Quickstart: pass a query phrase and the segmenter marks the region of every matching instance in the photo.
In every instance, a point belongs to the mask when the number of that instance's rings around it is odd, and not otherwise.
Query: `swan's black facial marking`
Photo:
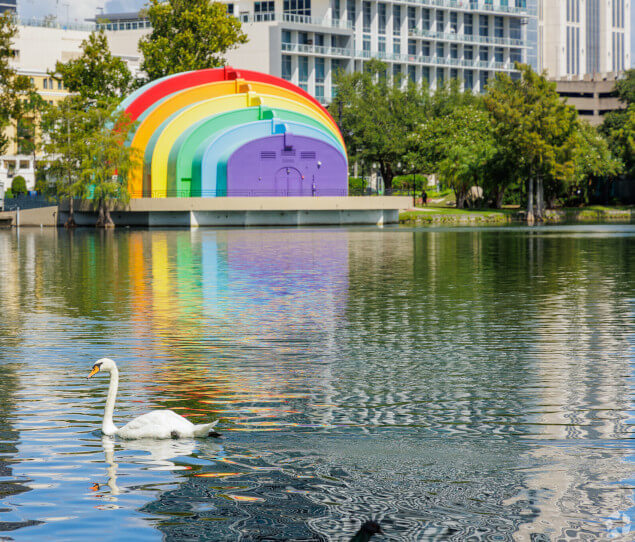
[[[170,434],[172,439],[179,439],[180,437],[179,433],[177,431],[173,430]]]
[[[221,437],[221,434],[213,430],[210,430],[208,434],[208,437],[219,438]]]
[[[94,368],[96,367],[100,369],[103,363],[102,362],[98,362],[93,365],[93,369]]]

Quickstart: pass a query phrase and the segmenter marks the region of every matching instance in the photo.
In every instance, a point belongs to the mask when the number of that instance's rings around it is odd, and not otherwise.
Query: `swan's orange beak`
[[[100,370],[99,366],[95,365],[92,369],[90,373],[87,378],[90,378],[99,372]]]

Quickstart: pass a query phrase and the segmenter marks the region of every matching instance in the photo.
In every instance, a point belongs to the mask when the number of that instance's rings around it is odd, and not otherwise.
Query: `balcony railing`
[[[417,55],[413,54],[395,53],[374,51],[356,50],[348,48],[332,47],[306,44],[282,43],[282,51],[304,54],[313,54],[325,56],[335,56],[348,58],[367,59],[376,58],[387,61],[450,67],[460,67],[474,69],[480,69],[514,71],[514,62],[500,62],[462,59],[446,57]]]
[[[273,22],[277,21],[288,22],[296,24],[311,25],[331,28],[348,29],[354,28],[352,22],[340,19],[321,18],[283,13],[270,12],[266,13],[259,13],[239,14],[240,21],[244,23],[265,22]]]
[[[288,43],[282,43],[282,51],[301,53],[318,54],[328,56],[336,56],[353,57],[353,49],[306,44]]]
[[[444,7],[458,9],[473,12],[485,12],[509,14],[528,15],[535,15],[528,7],[504,6],[499,4],[487,3],[482,0],[478,1],[470,0],[396,0],[408,4],[414,4],[422,6],[439,7]]]
[[[521,48],[527,48],[528,46],[523,40],[510,38],[503,38],[491,36],[483,36],[472,34],[459,34],[443,32],[439,32],[430,30],[411,30],[408,31],[410,36],[417,36],[424,37],[436,40],[447,41],[454,41],[464,43],[495,45],[509,46]]]
[[[17,18],[16,16],[15,21],[16,25],[33,27],[50,28],[66,30],[91,31],[95,30],[95,25],[88,23],[71,23],[73,22],[64,23],[52,18]]]

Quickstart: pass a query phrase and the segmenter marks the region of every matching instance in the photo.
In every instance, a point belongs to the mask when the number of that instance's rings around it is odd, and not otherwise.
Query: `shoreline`
[[[437,207],[428,207],[424,208],[414,208],[399,212],[399,225],[463,225],[486,224],[497,225],[526,223],[524,210],[514,209],[461,209]],[[579,208],[551,209],[545,212],[544,224],[583,223],[635,223],[635,206],[614,208],[598,206],[589,207]]]

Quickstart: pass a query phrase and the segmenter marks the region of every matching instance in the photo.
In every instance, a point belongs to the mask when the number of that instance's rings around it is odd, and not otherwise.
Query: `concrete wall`
[[[131,200],[129,204],[113,210],[111,214],[116,226],[172,227],[225,226],[243,227],[248,226],[296,226],[307,225],[382,224],[397,223],[399,210],[411,206],[411,197],[300,197],[270,198],[264,197],[238,198],[146,198]],[[93,226],[98,216],[88,201],[76,205],[75,218],[77,225]],[[68,216],[68,204],[64,203],[60,208],[59,223],[63,224]]]
[[[0,212],[0,225],[7,225],[25,227],[56,226],[58,223],[59,214],[57,205],[56,206],[46,207],[34,209],[28,209],[19,211],[19,216],[17,211],[10,211]]]

